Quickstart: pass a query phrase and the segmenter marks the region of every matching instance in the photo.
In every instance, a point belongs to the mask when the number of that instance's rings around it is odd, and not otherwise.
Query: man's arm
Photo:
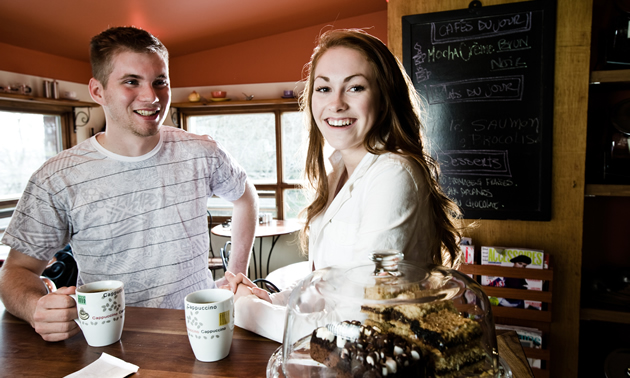
[[[30,323],[33,328],[47,341],[57,341],[67,339],[80,331],[74,320],[76,316],[76,306],[74,300],[67,295],[75,292],[74,287],[60,289],[54,293],[47,294],[47,290],[40,277],[48,262],[35,259],[12,248],[0,271],[0,298],[8,311],[14,315]]]
[[[232,244],[229,262],[228,270],[235,274],[242,273],[246,275],[254,240],[255,231],[258,220],[258,196],[254,187],[248,179],[247,181],[245,191],[239,199],[233,202],[234,206],[233,210],[231,228],[231,240]]]

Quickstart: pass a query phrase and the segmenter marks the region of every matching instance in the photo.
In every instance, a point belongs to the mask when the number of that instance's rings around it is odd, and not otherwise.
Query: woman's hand
[[[226,271],[224,276],[228,283],[227,285],[221,286],[221,288],[230,290],[234,293],[235,297],[234,296],[235,303],[241,296],[245,296],[253,294],[259,298],[271,303],[271,299],[267,291],[258,287],[251,281],[242,273],[234,274],[232,272]]]

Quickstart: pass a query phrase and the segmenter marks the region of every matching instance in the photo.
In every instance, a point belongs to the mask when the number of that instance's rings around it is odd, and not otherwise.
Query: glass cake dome
[[[334,266],[312,272],[292,291],[287,308],[283,344],[271,357],[267,367],[267,377],[449,377],[492,377],[511,378],[511,371],[498,355],[496,336],[490,302],[478,283],[458,271],[439,266],[419,266],[403,260],[403,255],[395,250],[374,251],[364,263]]]

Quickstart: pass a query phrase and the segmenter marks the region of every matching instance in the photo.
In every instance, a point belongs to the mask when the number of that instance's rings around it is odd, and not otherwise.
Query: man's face
[[[107,87],[102,89],[103,107],[108,117],[107,127],[130,133],[137,136],[148,137],[157,134],[167,115],[170,106],[171,94],[167,63],[159,54],[151,53],[138,53],[127,51],[116,53],[112,61],[113,70],[109,76]]]
[[[516,262],[515,264],[514,262],[514,267],[519,268],[526,268],[528,264],[523,262]]]

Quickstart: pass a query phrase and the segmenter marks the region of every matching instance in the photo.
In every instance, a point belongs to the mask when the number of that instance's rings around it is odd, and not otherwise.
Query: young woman
[[[314,199],[306,209],[306,226],[302,233],[303,246],[308,245],[309,264],[314,269],[355,261],[366,261],[372,251],[380,249],[395,249],[403,252],[405,260],[426,264],[433,263],[450,266],[458,265],[460,257],[458,220],[459,208],[443,194],[438,183],[438,165],[424,149],[422,140],[419,97],[400,63],[380,40],[359,30],[333,30],[322,35],[311,59],[302,104],[309,130],[309,141],[305,172],[307,180],[314,192]],[[284,306],[289,297],[283,292],[270,297],[262,290],[257,288],[242,275],[225,274],[232,290],[237,294],[237,325],[280,341],[282,329],[274,334],[268,325],[260,324],[261,320],[276,317],[283,321],[282,308],[268,307],[279,313],[268,316],[260,316],[265,301]],[[324,156],[325,141],[335,150],[329,158],[330,170]],[[263,299],[252,296],[240,297],[252,293]]]

